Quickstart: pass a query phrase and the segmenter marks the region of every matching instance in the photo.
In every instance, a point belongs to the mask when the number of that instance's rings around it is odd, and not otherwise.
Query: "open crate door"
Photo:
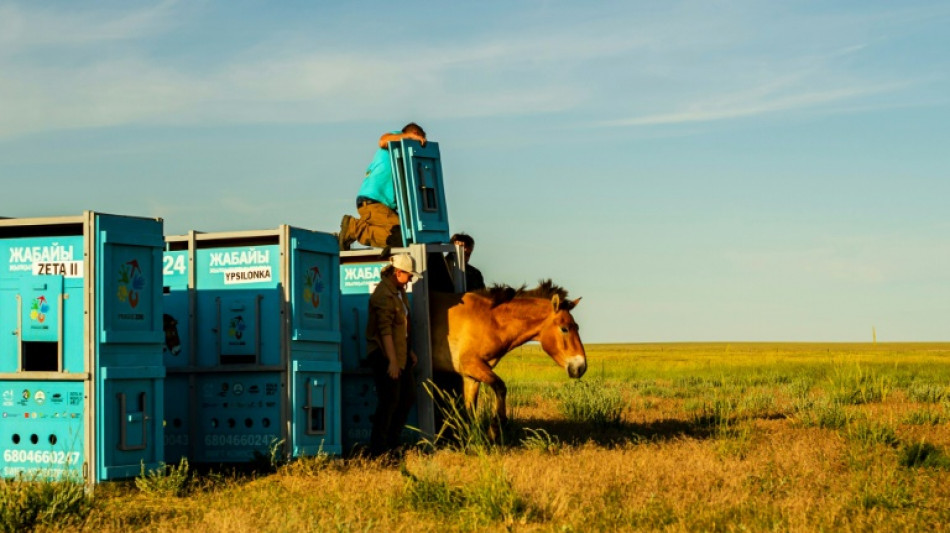
[[[410,140],[390,143],[390,152],[398,211],[400,216],[402,236],[405,245],[448,242],[450,236],[438,142],[428,142],[424,147],[416,141]]]
[[[104,480],[131,477],[139,474],[143,464],[147,470],[157,468],[163,457],[164,436],[162,427],[164,367],[162,353],[164,339],[162,293],[162,251],[164,244],[161,221],[98,214],[96,218],[96,242],[95,255],[97,347],[96,354],[96,411],[100,419],[97,428],[97,477]]]

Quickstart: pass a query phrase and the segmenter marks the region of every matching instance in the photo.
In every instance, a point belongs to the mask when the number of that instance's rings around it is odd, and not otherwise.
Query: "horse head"
[[[586,352],[579,336],[579,328],[570,312],[579,302],[580,298],[573,300],[563,300],[556,293],[551,299],[551,314],[543,323],[538,338],[543,350],[560,366],[566,369],[570,378],[581,378],[587,370]]]

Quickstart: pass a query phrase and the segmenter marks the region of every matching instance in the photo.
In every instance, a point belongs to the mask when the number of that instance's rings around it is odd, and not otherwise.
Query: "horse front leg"
[[[492,442],[497,442],[501,435],[502,429],[507,423],[506,397],[507,387],[501,379],[496,376],[489,384],[495,393],[495,415],[492,420],[489,427],[489,437]]]
[[[463,378],[463,391],[465,406],[469,413],[474,414],[477,406],[477,400],[480,382],[469,376],[465,375]]]
[[[492,388],[495,395],[495,415],[492,420],[489,429],[489,438],[493,441],[497,441],[501,433],[501,426],[507,422],[506,399],[507,388],[505,384],[492,370],[487,364],[480,362],[482,364],[472,365],[465,374],[464,379],[466,406],[474,416],[479,383],[484,383]]]
[[[506,400],[507,388],[504,382],[496,376],[495,380],[489,384],[491,386],[496,397],[495,406],[495,411],[496,417],[502,424],[507,423],[507,417]]]

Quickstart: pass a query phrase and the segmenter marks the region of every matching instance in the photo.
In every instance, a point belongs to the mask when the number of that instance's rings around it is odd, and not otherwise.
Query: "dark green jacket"
[[[370,298],[366,334],[368,354],[378,350],[385,355],[382,340],[383,335],[392,335],[398,364],[400,368],[405,368],[408,356],[408,317],[405,312],[408,308],[408,299],[405,293],[398,289],[390,276],[383,276]]]

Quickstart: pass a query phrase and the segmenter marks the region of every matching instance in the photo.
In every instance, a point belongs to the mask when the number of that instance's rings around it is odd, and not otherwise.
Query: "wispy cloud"
[[[0,138],[11,138],[41,131],[143,124],[310,123],[389,118],[419,111],[432,118],[484,117],[566,113],[584,114],[599,126],[654,126],[719,121],[802,109],[825,110],[848,104],[851,109],[874,94],[898,93],[911,85],[904,79],[856,74],[845,68],[846,59],[867,52],[860,35],[836,37],[838,29],[857,21],[838,21],[825,29],[826,40],[807,52],[768,42],[759,19],[770,14],[741,9],[715,10],[690,2],[650,11],[620,3],[603,10],[611,14],[579,24],[569,13],[546,19],[544,25],[531,26],[532,12],[519,12],[525,24],[480,28],[457,38],[406,40],[379,47],[337,27],[316,36],[299,32],[259,32],[252,41],[234,40],[234,48],[195,43],[189,55],[154,55],[178,36],[171,31],[210,13],[181,2],[167,1],[155,6],[122,9],[69,11],[36,8],[29,4],[0,5]],[[808,25],[812,20],[799,20],[791,24]],[[783,35],[794,34],[794,28],[784,28]],[[783,30],[769,25],[768,33]]]
[[[801,92],[789,94],[770,94],[748,98],[759,91],[755,89],[721,96],[714,101],[708,101],[691,104],[686,109],[669,113],[638,116],[622,119],[603,121],[597,124],[604,126],[642,126],[716,121],[777,113],[785,111],[811,109],[838,102],[850,102],[859,97],[902,90],[908,86],[908,82],[897,82],[871,86],[864,85],[813,91],[805,89]]]
[[[48,130],[114,126],[132,123],[170,124],[247,123],[310,123],[379,118],[414,105],[424,109],[426,116],[439,118],[511,115],[558,111],[576,104],[584,93],[574,84],[546,84],[522,73],[522,79],[505,84],[499,77],[500,65],[527,60],[530,48],[496,43],[428,50],[410,46],[397,53],[380,54],[372,51],[332,51],[317,49],[294,51],[272,45],[233,55],[213,68],[197,72],[183,66],[154,61],[133,48],[67,65],[46,66],[13,62],[0,63],[0,139]],[[505,49],[521,50],[505,60]]]
[[[47,130],[113,126],[146,120],[162,122],[163,116],[180,111],[198,103],[208,94],[208,86],[199,80],[190,78],[175,71],[132,58],[102,62],[76,69],[15,69],[12,75],[0,77],[0,138]]]
[[[136,39],[164,31],[175,22],[174,16],[177,0],[166,0],[160,3],[125,12],[91,11],[79,8],[80,4],[61,5],[44,9],[32,7],[26,8],[14,4],[0,5],[0,54],[28,47],[39,46],[67,45],[71,46],[110,41]]]

